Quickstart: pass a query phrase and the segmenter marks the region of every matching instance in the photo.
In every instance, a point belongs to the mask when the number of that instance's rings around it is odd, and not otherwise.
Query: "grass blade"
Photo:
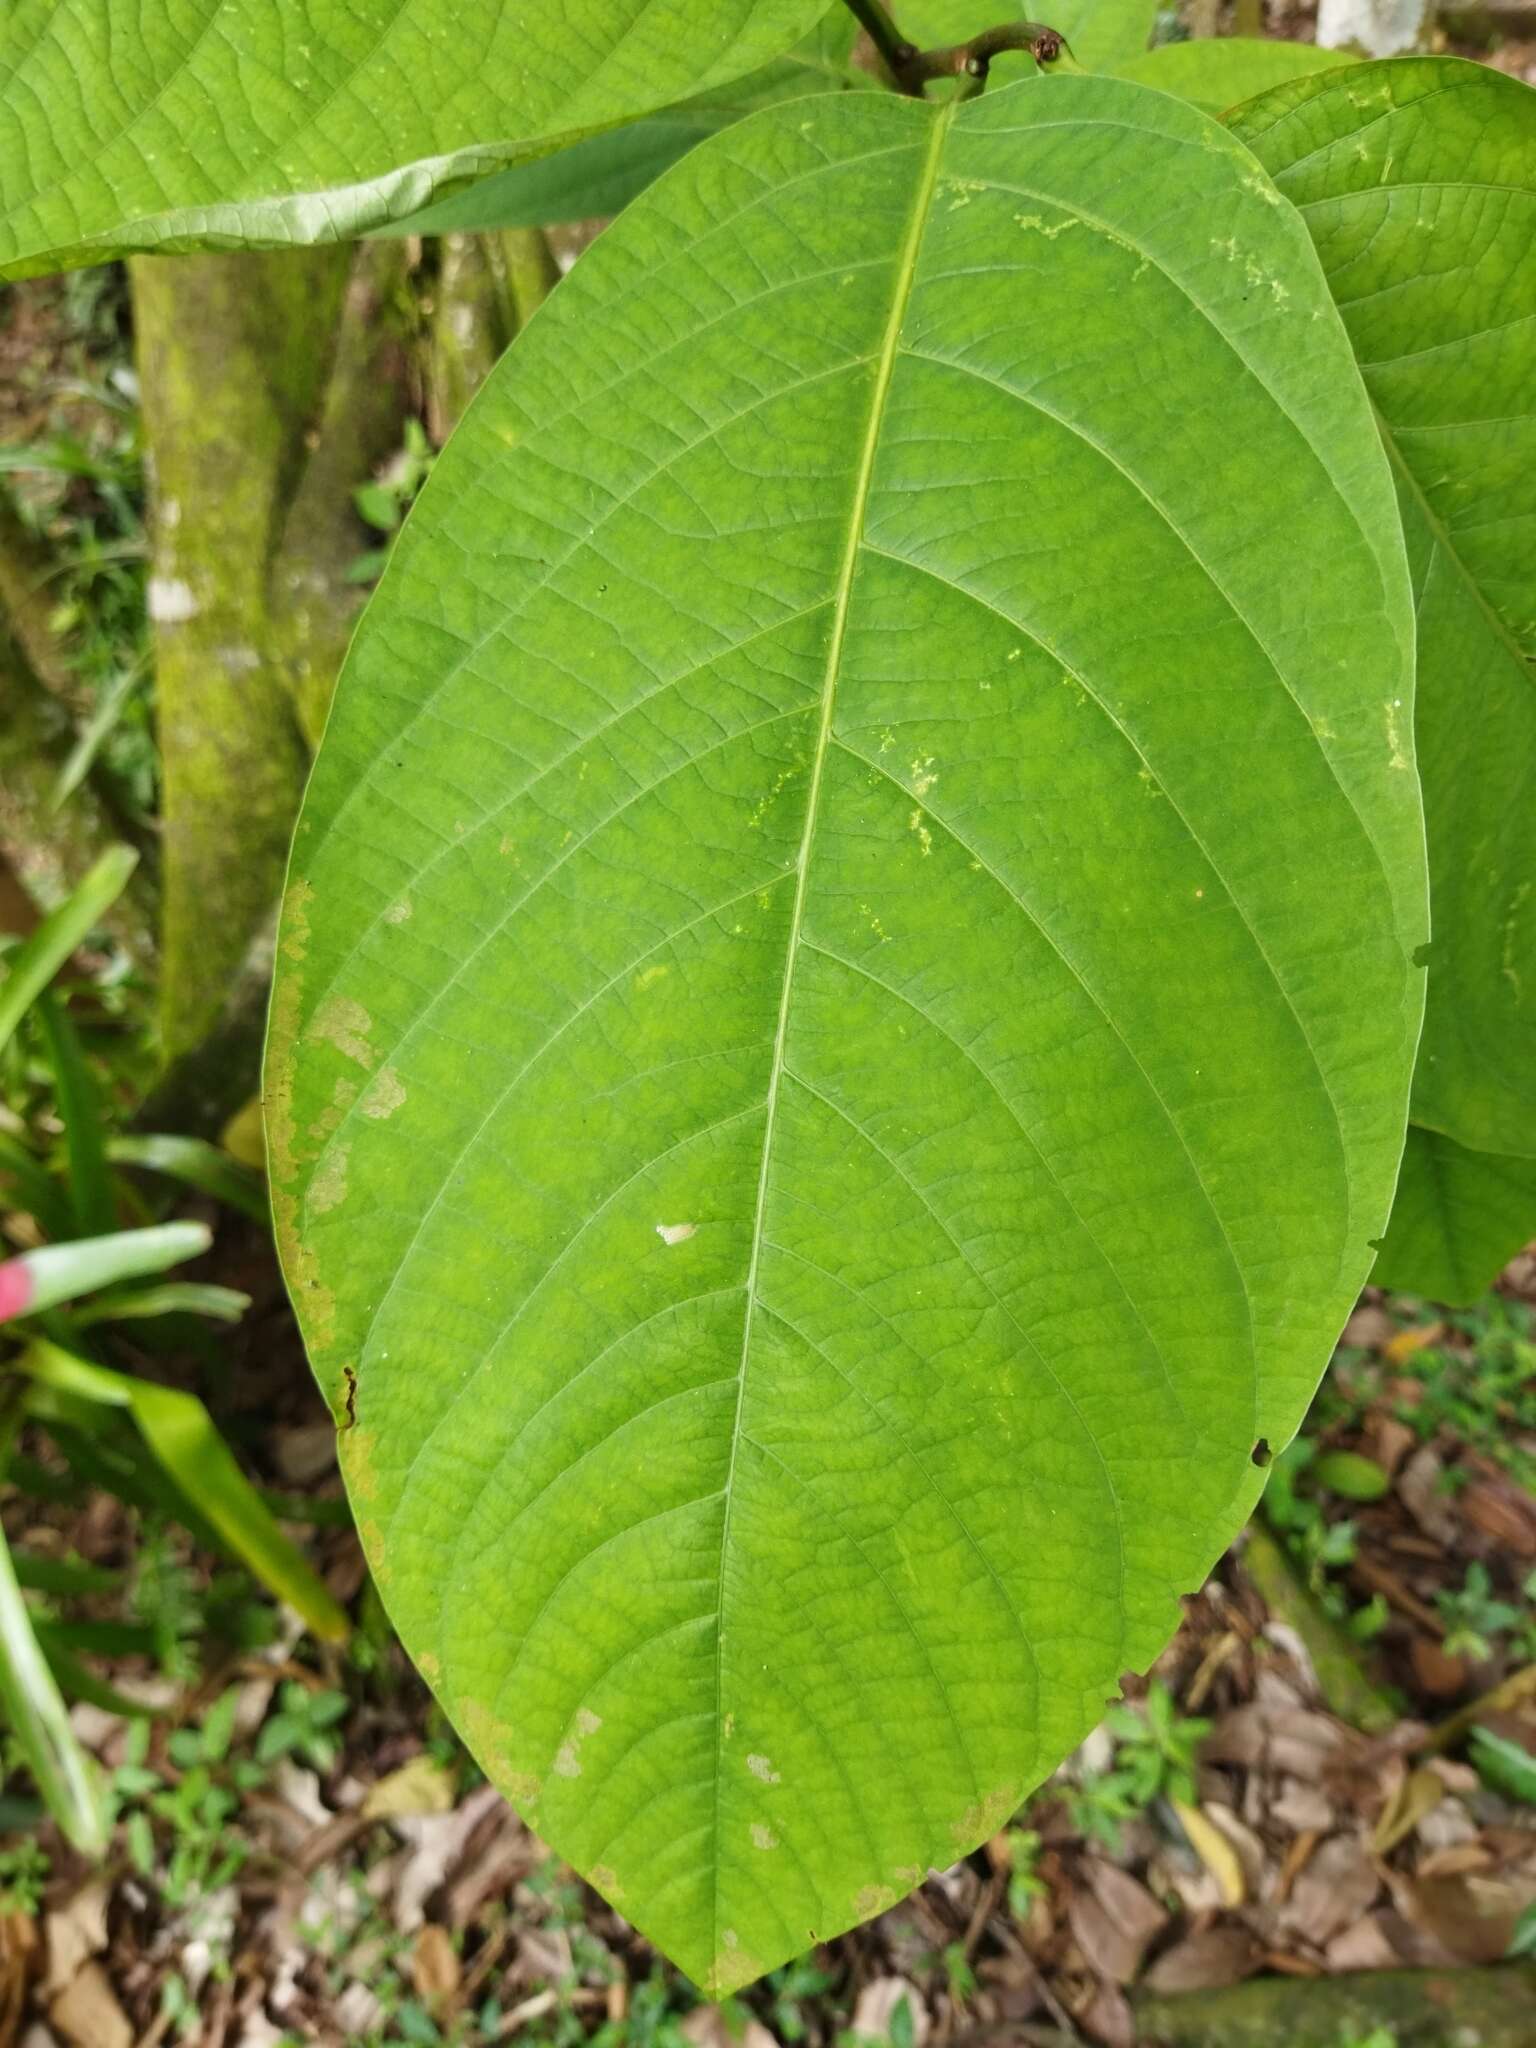
[[[108,1142],[108,1157],[116,1164],[137,1167],[164,1175],[220,1201],[262,1224],[268,1223],[268,1202],[262,1179],[218,1147],[195,1137],[166,1134],[127,1135]]]
[[[251,1297],[235,1289],[208,1284],[171,1282],[155,1287],[114,1292],[99,1297],[75,1311],[73,1321],[81,1327],[100,1322],[148,1319],[170,1314],[196,1314],[227,1323],[237,1323],[251,1305]]]
[[[56,1106],[64,1131],[73,1218],[72,1236],[86,1238],[113,1232],[117,1221],[97,1085],[84,1056],[77,1033],[63,1005],[48,991],[41,993],[36,1007],[54,1076]]]
[[[142,1381],[86,1361],[41,1338],[31,1344],[16,1363],[36,1381],[59,1392],[130,1410],[156,1460],[228,1547],[276,1595],[290,1604],[317,1636],[339,1641],[348,1633],[348,1619],[297,1549],[289,1542],[239,1468],[203,1403],[192,1394]]]
[[[69,1841],[86,1856],[99,1857],[106,1847],[109,1829],[102,1785],[97,1770],[74,1734],[58,1685],[36,1636],[4,1536],[0,1532],[0,1704],[44,1800]]]
[[[69,956],[97,925],[121,893],[136,866],[139,855],[130,847],[117,845],[101,856],[66,900],[42,920],[30,936],[10,954],[5,979],[0,984],[0,1048],[6,1044],[36,997],[47,987]]]
[[[178,1221],[141,1230],[115,1232],[41,1247],[0,1263],[0,1322],[47,1310],[87,1292],[141,1275],[159,1273],[208,1249],[212,1234],[204,1224]]]

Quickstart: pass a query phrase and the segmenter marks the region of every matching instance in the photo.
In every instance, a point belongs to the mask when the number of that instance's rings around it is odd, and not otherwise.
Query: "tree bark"
[[[309,758],[362,594],[345,580],[347,567],[364,545],[349,494],[400,439],[406,350],[388,303],[404,280],[405,248],[385,244],[250,255],[131,259],[138,358],[151,470],[153,549],[150,589],[164,794],[163,1050],[170,1061],[190,1052],[214,1024],[248,950],[276,901]]]
[[[1454,2048],[1475,2041],[1479,2048],[1531,2048],[1536,2038],[1536,1963],[1518,1963],[1487,1969],[1373,1972],[1312,1979],[1262,1978],[1231,1988],[1135,2001],[1140,2048],[1334,2048],[1383,2028],[1391,2031],[1397,2048]]]
[[[433,442],[442,446],[497,360],[559,280],[560,269],[545,234],[537,230],[510,230],[495,234],[444,236],[439,243],[439,269],[429,308],[427,426]]]

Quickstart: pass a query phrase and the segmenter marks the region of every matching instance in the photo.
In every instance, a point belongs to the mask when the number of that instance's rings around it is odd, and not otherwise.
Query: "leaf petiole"
[[[1024,21],[1004,23],[957,44],[923,52],[903,36],[881,0],[846,0],[846,4],[877,50],[899,92],[921,98],[929,81],[955,77],[966,82],[968,92],[980,90],[987,78],[993,57],[1012,51],[1029,53],[1040,66],[1056,62],[1066,45],[1061,33],[1043,23]]]

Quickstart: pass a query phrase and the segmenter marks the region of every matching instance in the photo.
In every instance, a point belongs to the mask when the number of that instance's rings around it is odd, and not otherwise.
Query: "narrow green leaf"
[[[1410,1125],[1392,1216],[1371,1275],[1373,1284],[1417,1294],[1447,1305],[1466,1305],[1482,1297],[1511,1258],[1536,1237],[1536,1160],[1473,1152],[1441,1134]]]
[[[0,1263],[0,1322],[42,1312],[95,1290],[127,1279],[158,1273],[208,1250],[212,1233],[201,1223],[175,1222],[139,1230],[127,1230],[45,1246]]]
[[[73,1313],[75,1327],[86,1327],[96,1322],[151,1319],[170,1314],[194,1314],[229,1323],[237,1323],[251,1306],[251,1297],[239,1291],[218,1285],[192,1283],[168,1283],[157,1287],[126,1290],[100,1295]]]
[[[193,1395],[111,1371],[44,1340],[34,1340],[14,1364],[52,1392],[129,1410],[156,1460],[233,1553],[277,1596],[287,1601],[318,1636],[338,1640],[348,1633],[347,1618],[304,1559],[279,1529],[254,1488],[244,1478],[202,1402]]]
[[[88,775],[101,748],[119,724],[140,684],[144,682],[149,670],[148,656],[140,656],[126,665],[104,685],[98,686],[94,708],[80,729],[78,738],[60,768],[53,794],[54,809],[62,807]]]
[[[25,1013],[78,946],[89,936],[121,893],[139,858],[132,849],[121,845],[103,854],[64,902],[51,912],[21,944],[0,958],[0,1048],[7,1043]]]
[[[869,93],[769,109],[699,146],[600,237],[509,353],[434,470],[356,638],[301,818],[281,939],[266,1101],[277,1230],[316,1371],[334,1406],[359,1529],[404,1640],[502,1790],[697,1980],[718,1994],[882,1906],[981,1840],[1088,1729],[1123,1671],[1149,1662],[1261,1485],[1252,1447],[1292,1436],[1385,1224],[1421,1007],[1422,843],[1411,748],[1411,602],[1390,479],[1347,345],[1303,228],[1243,149],[1193,108],[1115,80],[1040,75],[955,108]]]
[[[1361,1503],[1373,1502],[1382,1498],[1391,1490],[1391,1477],[1379,1463],[1358,1453],[1336,1449],[1322,1452],[1311,1467],[1311,1473],[1318,1484],[1339,1497]]]
[[[166,1707],[152,1707],[131,1698],[97,1676],[57,1638],[57,1632],[40,1624],[36,1632],[50,1670],[64,1693],[73,1699],[84,1701],[107,1712],[126,1719],[139,1720],[154,1718],[167,1712]]]
[[[1519,1743],[1479,1724],[1471,1731],[1470,1748],[1473,1762],[1485,1782],[1508,1797],[1536,1807],[1536,1755]]]
[[[109,1829],[103,1785],[98,1770],[75,1736],[56,1680],[39,1643],[14,1570],[8,1542],[0,1530],[0,1708],[48,1808],[68,1840],[84,1855],[97,1858],[105,1851]]]
[[[1416,729],[1428,829],[1433,924],[1425,1030],[1413,1095],[1414,1121],[1471,1151],[1536,1160],[1536,680],[1530,664],[1536,653],[1536,90],[1499,72],[1453,58],[1379,62],[1282,88],[1234,115],[1234,129],[1258,154],[1310,228],[1361,365],[1396,475],[1417,604],[1419,684]],[[1489,1203],[1511,1177],[1496,1170],[1470,1228],[1488,1242]],[[1401,1237],[1391,1267],[1405,1284],[1416,1284],[1400,1261]],[[1480,1246],[1460,1284],[1483,1262]],[[1465,1159],[1451,1168],[1465,1189]]]
[[[108,1158],[116,1164],[141,1168],[161,1174],[211,1196],[263,1224],[268,1218],[268,1203],[262,1178],[218,1147],[200,1139],[173,1134],[128,1134],[108,1140]]]
[[[96,1082],[87,1064],[76,1031],[63,1006],[46,991],[37,999],[36,1010],[53,1073],[56,1112],[63,1125],[72,1215],[71,1235],[83,1237],[111,1233],[117,1220],[112,1181],[107,1162],[105,1130]]]
[[[55,1238],[68,1236],[71,1216],[68,1200],[46,1166],[21,1141],[0,1130],[0,1200],[5,1208],[24,1210],[34,1218],[45,1236]]]
[[[1199,38],[1161,46],[1114,65],[1115,73],[1175,95],[1214,113],[1288,82],[1355,62],[1350,52],[1321,48],[1313,44],[1254,38]]]
[[[825,10],[827,0],[565,0],[558,6],[508,8],[501,0],[464,0],[449,12],[436,0],[146,0],[125,12],[118,0],[11,0],[0,21],[0,276],[25,276],[135,250],[284,245],[342,240],[425,207],[429,200],[486,173],[728,82],[790,47]]]
[[[19,1585],[26,1589],[68,1596],[110,1592],[120,1588],[122,1581],[122,1573],[88,1564],[78,1559],[47,1557],[19,1551],[12,1553],[12,1564]]]

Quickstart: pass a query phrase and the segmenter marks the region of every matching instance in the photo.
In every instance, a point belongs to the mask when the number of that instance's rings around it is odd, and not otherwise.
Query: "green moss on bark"
[[[402,346],[384,308],[390,278],[405,263],[404,251],[334,249],[132,261],[139,368],[151,465],[154,546],[150,598],[157,653],[157,700],[164,781],[163,1042],[169,1060],[192,1049],[212,1025],[250,944],[274,905],[313,741],[361,598],[344,576],[360,545],[349,493],[400,434]]]

